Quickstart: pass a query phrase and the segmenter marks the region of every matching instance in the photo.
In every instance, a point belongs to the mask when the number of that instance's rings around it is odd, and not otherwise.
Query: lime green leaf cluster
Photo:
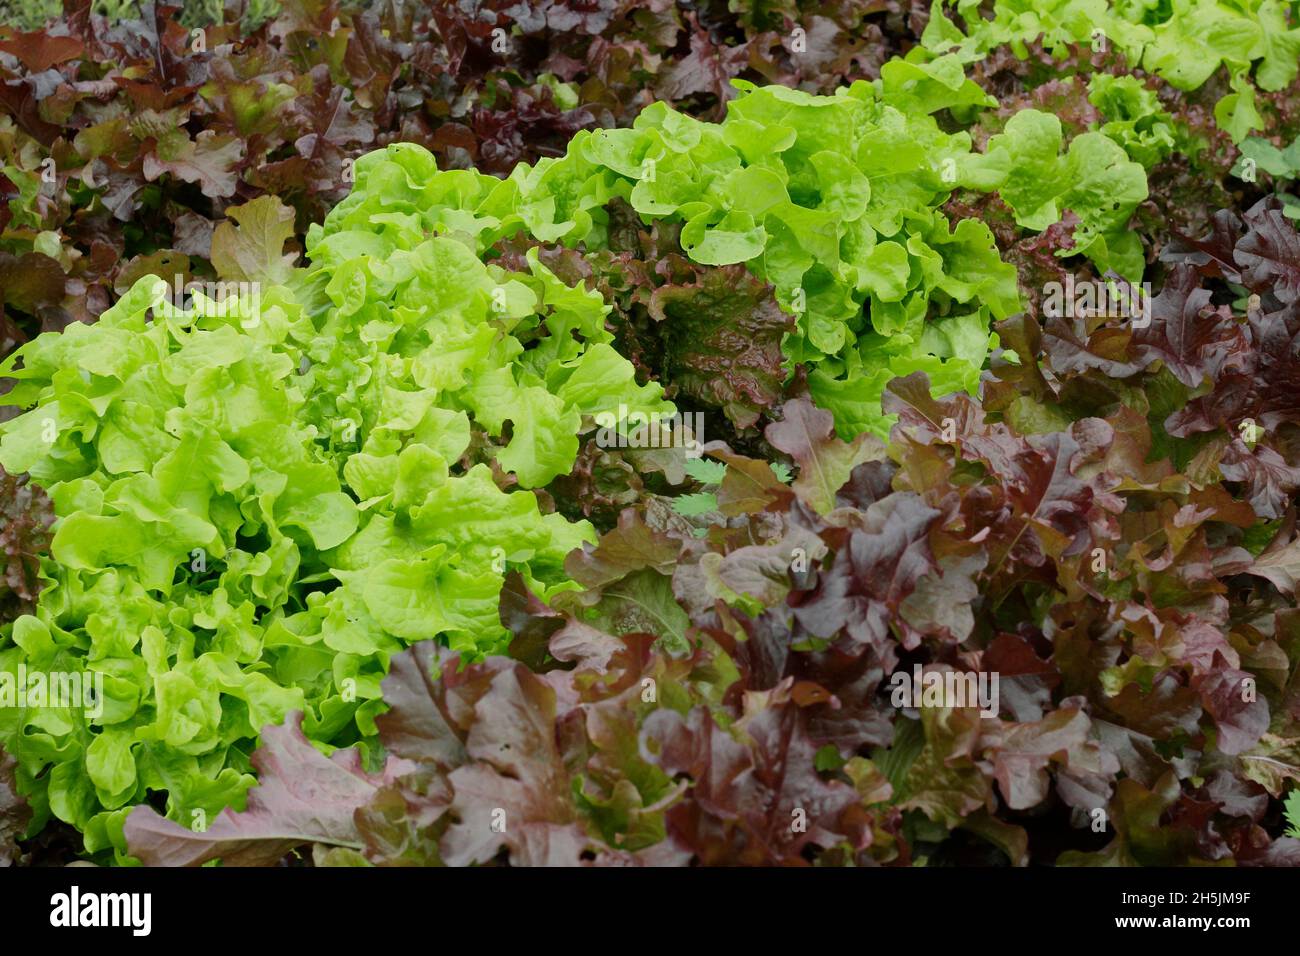
[[[1234,175],[1241,176],[1245,174],[1245,164],[1247,160],[1254,163],[1255,171],[1263,171],[1278,179],[1293,180],[1300,178],[1300,136],[1282,149],[1265,139],[1257,137],[1250,137],[1241,144],[1241,156],[1233,170]]]
[[[681,244],[693,261],[710,265],[741,263],[775,287],[778,302],[799,319],[797,329],[782,346],[789,360],[811,364],[814,395],[834,412],[842,434],[887,433],[891,420],[880,413],[879,396],[888,379],[924,368],[939,388],[974,390],[991,342],[988,325],[1020,308],[1015,270],[1000,259],[990,230],[977,220],[951,226],[938,208],[956,187],[958,162],[972,149],[968,133],[942,131],[933,114],[943,109],[958,117],[993,104],[952,56],[927,63],[889,62],[876,83],[860,81],[830,97],[737,82],[742,91],[721,123],[700,122],[657,102],[641,113],[632,128],[578,132],[565,156],[519,167],[505,182],[471,171],[437,171],[431,155],[407,143],[365,157],[355,165],[359,189],[307,236],[314,261],[335,265],[362,253],[382,262],[418,235],[452,234],[483,255],[500,238],[522,231],[539,240],[600,249],[607,239],[607,204],[618,196],[647,220],[668,219],[682,223]]]
[[[123,815],[152,791],[167,793],[167,815],[187,825],[243,802],[258,730],[302,709],[307,737],[325,747],[371,739],[389,656],[412,642],[436,637],[472,657],[503,650],[510,636],[499,621],[498,597],[509,570],[544,597],[573,586],[562,569],[565,555],[595,535],[590,525],[543,513],[530,490],[503,491],[488,463],[460,464],[472,440],[508,481],[530,489],[572,469],[581,433],[598,413],[672,414],[657,385],[637,385],[632,366],[613,350],[600,295],[567,286],[534,258],[522,274],[482,262],[470,243],[423,229],[417,213],[390,191],[381,216],[361,230],[336,228],[312,248],[313,266],[287,276],[288,286],[254,287],[218,302],[196,293],[188,309],[174,306],[162,279],[144,277],[93,326],[77,324],[31,341],[0,367],[17,384],[4,400],[28,411],[0,427],[0,462],[13,473],[27,472],[49,492],[57,517],[38,610],[0,633],[0,678],[15,688],[20,673],[65,673],[103,689],[100,702],[44,700],[0,707],[0,742],[20,763],[20,780],[42,819],[51,814],[84,830],[90,852],[118,845]],[[359,183],[351,208],[364,205],[378,177]]]
[[[990,5],[973,0],[935,0],[922,40],[922,51],[916,56],[954,54],[965,64],[981,59],[998,47],[1009,46],[1021,59],[1029,55],[1026,44],[1040,37],[1048,50],[1062,56],[1070,44],[1085,44],[1096,50],[1118,49],[1134,69],[1140,65],[1182,91],[1196,90],[1223,65],[1233,74],[1233,92],[1222,98],[1215,111],[1216,121],[1238,141],[1263,124],[1254,108],[1254,84],[1266,91],[1279,91],[1294,81],[1300,68],[1300,20],[1295,0],[1171,0],[1160,4],[1093,0],[996,0]],[[945,13],[945,7],[952,7],[961,26]]]
[[[1176,124],[1172,116],[1160,107],[1157,95],[1134,76],[1096,73],[1088,80],[1089,102],[1096,107],[1106,120],[1099,130],[1123,147],[1130,158],[1149,170],[1181,147],[1186,151],[1184,144],[1180,143]]]
[[[1266,172],[1276,180],[1294,182],[1300,179],[1300,137],[1295,138],[1286,148],[1280,148],[1269,141],[1258,137],[1249,137],[1240,144],[1241,155],[1232,169],[1232,174],[1248,182],[1256,182],[1260,171]],[[1283,214],[1292,219],[1300,219],[1300,200],[1293,193],[1279,190],[1276,195],[1281,202]]]
[[[995,0],[991,7],[991,17],[981,16],[981,4],[975,0],[936,0],[932,3],[929,21],[922,35],[922,48],[938,54],[955,54],[964,64],[980,60],[999,47],[1008,46],[1021,59],[1028,57],[1027,43],[1041,37],[1045,47],[1054,54],[1062,54],[1068,45],[1079,43],[1114,46],[1134,64],[1140,62],[1142,52],[1154,39],[1154,31],[1137,16],[1125,16],[1128,8],[1118,9],[1106,0]],[[954,8],[959,25],[945,13],[945,7]]]
[[[1060,121],[1055,115],[1027,108],[1010,117],[1003,132],[991,138],[985,153],[966,156],[960,168],[963,183],[974,188],[997,191],[1015,213],[1018,224],[1041,231],[1059,220],[1066,209],[1074,211],[1080,219],[1072,252],[1086,254],[1102,271],[1111,270],[1134,281],[1140,278],[1145,263],[1139,237],[1125,228],[1134,210],[1148,195],[1146,175],[1141,165],[1129,159],[1125,149],[1103,132],[1086,132],[1072,139],[1067,152],[1062,153],[1063,132]]]

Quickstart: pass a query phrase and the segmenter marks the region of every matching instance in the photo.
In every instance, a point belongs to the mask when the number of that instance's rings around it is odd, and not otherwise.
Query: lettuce
[[[1238,143],[1263,122],[1254,111],[1254,85],[1271,92],[1284,89],[1294,81],[1300,68],[1300,25],[1294,0],[1175,0],[1159,4],[1087,0],[995,0],[987,17],[980,4],[967,0],[935,0],[922,40],[923,51],[912,55],[955,55],[963,64],[981,60],[997,47],[1008,46],[1020,59],[1029,56],[1026,44],[1038,38],[1053,55],[1064,55],[1071,44],[1084,44],[1100,50],[1115,47],[1135,69],[1139,65],[1181,91],[1200,89],[1221,66],[1229,70],[1234,91],[1222,97],[1215,111],[1216,120]],[[944,6],[955,7],[960,26],[944,14]]]
[[[1140,278],[1145,262],[1139,237],[1125,228],[1136,206],[1148,197],[1147,182],[1142,166],[1130,159],[1124,148],[1103,132],[1087,132],[1073,138],[1065,155],[1061,154],[1063,134],[1060,119],[1051,114],[1028,108],[1015,114],[1006,124],[1004,132],[991,138],[984,154],[967,157],[961,167],[962,182],[975,188],[997,189],[1022,226],[1042,231],[1059,220],[1066,209],[1072,210],[1080,219],[1072,252],[1088,255],[1104,272],[1108,269],[1133,280]]]
[[[0,707],[0,743],[19,761],[19,780],[42,820],[51,814],[83,830],[89,852],[118,846],[124,814],[152,791],[167,793],[167,815],[188,826],[242,801],[253,781],[249,759],[260,729],[302,709],[306,736],[323,748],[371,741],[388,659],[411,642],[437,637],[472,659],[503,650],[511,638],[498,617],[499,593],[510,570],[544,598],[572,586],[562,570],[566,553],[595,537],[589,524],[542,512],[532,489],[573,468],[579,435],[599,412],[672,413],[658,385],[637,385],[632,366],[613,350],[600,295],[566,286],[534,257],[523,274],[484,263],[460,237],[429,234],[401,200],[417,179],[364,175],[350,201],[353,209],[383,192],[384,222],[359,231],[336,228],[311,248],[312,266],[275,285],[217,302],[196,293],[187,309],[172,304],[163,280],[145,276],[96,323],[40,336],[0,366],[17,384],[4,400],[28,411],[0,427],[0,460],[11,473],[26,472],[49,492],[57,518],[36,613],[17,619],[0,645],[0,674],[69,673],[103,685],[99,705]]]
[[[1160,107],[1156,93],[1146,87],[1141,80],[1129,75],[1118,76],[1106,73],[1096,73],[1088,80],[1089,101],[1107,119],[1099,130],[1124,148],[1130,158],[1149,170],[1177,150],[1187,152],[1187,144],[1180,141],[1173,117]]]
[[[366,156],[355,165],[359,189],[307,236],[314,261],[337,263],[363,250],[380,260],[415,235],[431,232],[457,236],[482,256],[500,239],[522,232],[537,240],[596,250],[606,246],[609,201],[621,197],[648,222],[664,218],[681,223],[681,246],[693,261],[714,267],[740,263],[775,288],[778,303],[798,318],[797,329],[782,345],[789,362],[810,364],[814,393],[834,411],[842,434],[887,433],[891,419],[879,411],[879,392],[888,378],[925,367],[938,382],[973,391],[993,338],[987,326],[1020,308],[1015,269],[1001,261],[989,228],[972,220],[952,228],[938,208],[956,186],[957,161],[972,149],[969,134],[943,132],[932,113],[966,114],[994,103],[968,78],[955,57],[924,64],[892,61],[876,84],[860,81],[830,97],[735,81],[741,91],[722,123],[701,122],[657,102],[641,112],[632,128],[577,132],[564,156],[517,168],[505,182],[473,171],[438,171],[430,154],[408,143]],[[926,316],[944,314],[944,327],[927,328]],[[957,348],[943,329],[965,331]]]
[[[647,221],[675,221],[687,256],[709,266],[744,265],[798,321],[781,346],[790,365],[805,363],[811,392],[844,437],[887,433],[894,418],[880,409],[886,382],[923,370],[936,392],[975,391],[994,336],[988,326],[1020,310],[1015,268],[1001,260],[989,227],[974,219],[951,224],[939,208],[960,184],[1001,191],[1027,228],[1046,229],[1069,207],[1081,216],[1083,251],[1125,273],[1141,267],[1124,243],[1123,222],[1146,191],[1142,168],[1100,132],[1064,144],[1054,117],[1026,112],[976,156],[962,125],[992,103],[951,55],[927,62],[889,61],[876,82],[858,82],[830,97],[745,83],[722,123],[703,123],[656,102],[630,128],[577,133],[564,156],[517,167],[504,181],[470,170],[441,170],[422,146],[398,143],[357,160],[354,191],[306,235],[307,270],[286,271],[279,250],[251,250],[238,261],[280,283],[217,302],[196,294],[187,309],[169,302],[161,279],[144,277],[97,324],[39,337],[0,366],[17,383],[4,401],[27,411],[0,427],[0,465],[47,488],[57,519],[37,612],[17,620],[0,651],[0,670],[85,671],[105,683],[102,714],[70,708],[0,710],[0,742],[20,761],[19,778],[38,809],[82,828],[91,851],[120,845],[122,815],[151,791],[167,792],[167,815],[184,823],[244,800],[257,730],[301,708],[305,735],[321,747],[372,742],[388,658],[412,642],[435,637],[471,658],[504,650],[509,638],[497,611],[507,569],[544,598],[575,585],[564,575],[564,555],[594,536],[591,526],[541,512],[532,490],[568,473],[596,416],[672,414],[658,384],[638,384],[632,365],[614,350],[600,293],[566,285],[531,250],[515,272],[493,262],[498,241],[520,234],[593,252],[607,246],[610,201],[625,200]]]
[[[880,393],[891,378],[924,369],[937,389],[975,391],[987,352],[998,343],[988,325],[1020,310],[1015,268],[1001,260],[991,231],[977,219],[951,224],[939,208],[958,187],[1000,191],[1024,228],[1043,231],[1071,210],[1082,220],[1075,246],[1061,254],[1086,254],[1098,267],[1137,280],[1143,271],[1142,249],[1126,222],[1147,193],[1145,170],[1107,133],[1087,133],[1065,144],[1057,119],[1034,110],[1020,113],[982,154],[973,152],[969,133],[947,131],[997,103],[966,77],[959,56],[887,61],[876,82],[859,81],[829,97],[735,80],[739,93],[720,124],[700,121],[658,102],[643,110],[631,128],[579,131],[563,156],[516,168],[505,182],[474,171],[438,171],[431,155],[410,143],[369,154],[355,165],[359,189],[307,235],[314,262],[339,263],[362,251],[381,260],[423,233],[454,235],[481,256],[515,233],[592,252],[607,247],[608,203],[625,199],[645,222],[679,222],[681,246],[693,262],[714,267],[740,264],[773,287],[780,307],[797,317],[797,327],[781,344],[790,369],[803,362],[814,398],[835,415],[836,429],[845,439],[866,431],[886,436],[893,419],[880,410]],[[1128,136],[1135,150],[1160,148],[1160,135],[1146,120],[1148,103],[1130,96],[1124,105],[1142,110]]]

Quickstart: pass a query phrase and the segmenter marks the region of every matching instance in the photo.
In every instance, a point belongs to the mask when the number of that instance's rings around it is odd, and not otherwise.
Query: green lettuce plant
[[[1088,80],[1089,102],[1096,107],[1106,120],[1099,130],[1123,147],[1130,158],[1149,170],[1176,151],[1190,152],[1190,145],[1181,139],[1173,117],[1160,107],[1157,95],[1134,76],[1096,73]]]
[[[564,156],[517,168],[505,182],[473,171],[438,171],[430,154],[408,143],[370,154],[355,165],[360,188],[307,236],[313,260],[334,263],[362,251],[380,258],[405,237],[422,231],[455,234],[485,256],[497,241],[522,232],[539,241],[598,251],[607,244],[608,203],[623,198],[647,221],[680,222],[682,247],[694,262],[716,266],[740,263],[775,288],[777,301],[799,321],[782,346],[790,363],[806,363],[812,394],[834,416],[841,435],[887,434],[892,419],[880,412],[880,395],[889,379],[924,370],[938,393],[975,390],[985,357],[996,342],[988,327],[1021,307],[1014,268],[1001,260],[990,230],[978,220],[950,223],[939,208],[959,185],[1002,190],[1013,206],[1026,190],[1051,189],[1019,217],[1023,226],[1041,231],[1071,208],[1084,222],[1074,251],[1134,280],[1142,274],[1142,253],[1124,223],[1147,192],[1143,168],[1100,132],[1079,137],[1067,146],[1047,115],[1023,121],[995,141],[992,155],[974,153],[968,132],[946,132],[935,115],[966,119],[996,103],[967,78],[956,56],[921,63],[895,59],[884,65],[878,82],[859,81],[829,97],[735,81],[741,91],[721,123],[702,122],[657,102],[642,112],[631,128],[578,132]]]
[[[1129,159],[1125,149],[1103,131],[1086,132],[1075,137],[1062,154],[1063,135],[1060,120],[1053,114],[1026,108],[1010,118],[1003,132],[991,138],[985,152],[962,158],[961,179],[964,185],[987,191],[996,190],[1013,211],[1018,224],[1039,231],[1059,221],[1066,208],[1075,212],[1081,222],[1074,235],[1073,252],[1088,255],[1093,261],[1127,277],[1141,276],[1144,262],[1140,238],[1125,228],[1135,206],[1147,197],[1147,180],[1141,165]]]
[[[84,830],[89,852],[118,846],[124,814],[152,792],[166,793],[168,815],[190,827],[241,801],[252,783],[249,758],[260,729],[302,709],[304,732],[321,747],[372,739],[388,658],[411,642],[438,637],[473,658],[503,650],[511,637],[499,619],[498,597],[509,570],[544,598],[571,586],[563,572],[564,555],[595,536],[589,524],[542,513],[531,489],[572,468],[581,433],[601,411],[671,414],[658,385],[636,385],[632,366],[612,349],[599,294],[566,286],[534,258],[525,274],[486,264],[457,238],[427,235],[392,203],[390,224],[365,243],[339,233],[315,247],[312,269],[218,302],[199,293],[179,309],[157,277],[144,277],[92,327],[78,324],[28,343],[0,367],[17,384],[4,401],[28,410],[0,428],[0,459],[12,473],[26,472],[50,494],[57,519],[38,608],[15,622],[0,647],[0,675],[14,687],[22,674],[78,674],[103,694],[96,704],[51,699],[0,708],[0,742],[19,762],[18,779],[41,820],[51,814]],[[356,201],[383,183],[360,181]]]
[[[1094,0],[995,0],[991,7],[972,0],[935,0],[918,55],[956,55],[964,64],[980,60],[999,47],[1008,46],[1019,58],[1028,56],[1027,44],[1040,38],[1046,50],[1061,56],[1071,44],[1084,44],[1098,50],[1116,48],[1134,69],[1140,66],[1179,90],[1190,91],[1200,88],[1223,65],[1231,72],[1233,92],[1222,97],[1214,110],[1217,123],[1238,142],[1264,122],[1255,110],[1255,85],[1266,91],[1282,90],[1294,81],[1300,68],[1300,25],[1294,0],[1175,0],[1159,4]],[[955,9],[956,21],[945,14],[945,6]]]
[[[1250,137],[1240,144],[1241,154],[1232,170],[1232,174],[1250,183],[1256,182],[1261,171],[1269,174],[1278,184],[1278,190],[1275,194],[1281,203],[1283,214],[1292,219],[1300,219],[1300,200],[1293,193],[1282,189],[1281,184],[1287,181],[1293,191],[1296,180],[1300,180],[1300,137],[1296,137],[1286,148],[1280,148],[1268,140],[1260,137]]]

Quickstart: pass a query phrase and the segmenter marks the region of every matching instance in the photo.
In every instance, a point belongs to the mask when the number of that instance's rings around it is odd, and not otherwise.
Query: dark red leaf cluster
[[[23,477],[13,477],[0,469],[0,598],[0,620],[10,620],[33,609],[41,587],[40,564],[42,556],[48,553],[51,527],[54,519],[53,509],[44,492]]]

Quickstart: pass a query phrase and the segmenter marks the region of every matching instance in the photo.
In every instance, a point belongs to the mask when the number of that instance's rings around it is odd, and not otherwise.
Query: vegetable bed
[[[0,864],[203,865],[1289,865],[1300,862],[1300,610],[1296,496],[1300,486],[1300,4],[1278,0],[1179,0],[1152,8],[1094,0],[736,2],[345,3],[101,6],[66,0],[60,17],[33,5],[0,31]]]

